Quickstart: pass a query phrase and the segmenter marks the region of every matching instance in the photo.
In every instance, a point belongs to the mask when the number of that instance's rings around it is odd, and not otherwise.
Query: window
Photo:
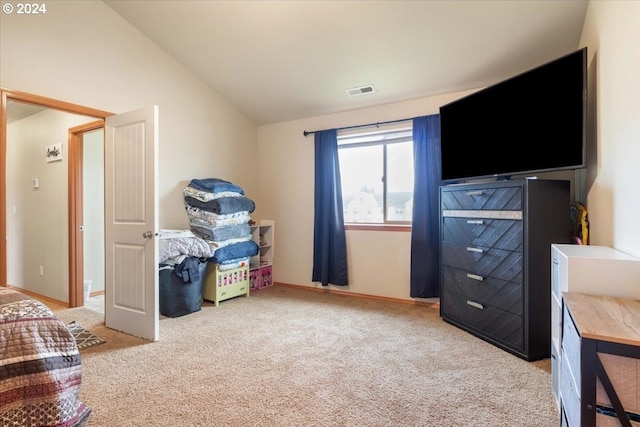
[[[387,224],[410,225],[412,218],[413,188],[413,147],[411,122],[405,122],[370,132],[359,130],[342,131],[338,132],[338,145],[343,202],[344,218],[346,224]]]

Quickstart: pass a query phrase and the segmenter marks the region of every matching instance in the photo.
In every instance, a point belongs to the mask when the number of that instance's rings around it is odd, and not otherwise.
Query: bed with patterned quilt
[[[44,304],[22,293],[0,286],[0,426],[6,427],[23,426],[61,427],[82,426],[92,411],[80,401],[81,373],[81,358],[75,339],[64,323]]]

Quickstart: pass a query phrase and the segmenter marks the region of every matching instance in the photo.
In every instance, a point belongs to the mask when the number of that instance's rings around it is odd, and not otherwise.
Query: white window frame
[[[379,146],[383,147],[383,175],[382,179],[383,189],[383,222],[369,223],[365,222],[345,223],[346,229],[381,229],[398,230],[400,226],[403,230],[411,230],[411,221],[388,220],[387,203],[387,147],[393,144],[413,141],[412,121],[408,120],[390,125],[378,125],[375,130],[368,130],[360,128],[354,129],[338,130],[338,150],[348,149],[356,147]],[[413,156],[410,161],[413,162]]]

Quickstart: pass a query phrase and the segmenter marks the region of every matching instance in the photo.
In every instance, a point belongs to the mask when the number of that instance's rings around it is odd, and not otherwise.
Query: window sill
[[[358,231],[382,231],[405,232],[410,232],[412,228],[408,225],[376,224],[345,224],[345,230],[349,231],[353,230]]]

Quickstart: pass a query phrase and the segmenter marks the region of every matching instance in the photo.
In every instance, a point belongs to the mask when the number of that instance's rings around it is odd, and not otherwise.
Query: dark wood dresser
[[[550,306],[551,272],[551,243],[570,243],[570,182],[562,180],[519,179],[478,184],[443,185],[440,189],[440,260],[440,315],[444,320],[526,360],[536,360],[549,357],[551,318]]]

